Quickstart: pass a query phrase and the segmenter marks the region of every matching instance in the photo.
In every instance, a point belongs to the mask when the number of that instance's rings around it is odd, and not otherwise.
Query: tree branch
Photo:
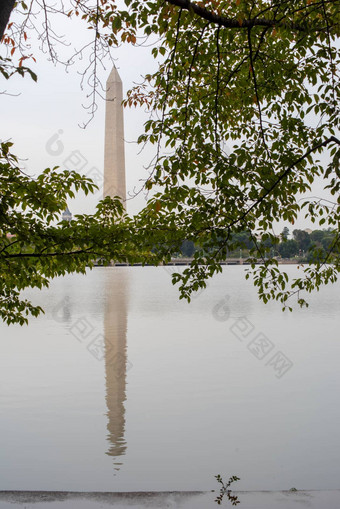
[[[220,68],[221,64],[220,49],[219,34],[220,36],[220,26],[218,26],[216,33],[216,39],[217,61],[217,65],[216,82],[215,105],[215,144],[217,155],[219,152],[219,147],[218,126],[218,103],[220,88]]]
[[[182,9],[192,12],[212,23],[228,28],[251,28],[255,26],[270,27],[278,27],[289,28],[296,31],[306,31],[306,28],[300,25],[293,23],[288,23],[280,22],[263,18],[256,18],[239,20],[235,18],[227,18],[211,12],[205,8],[198,5],[188,0],[166,0],[166,2],[179,7]]]
[[[1,40],[3,36],[8,22],[15,3],[15,0],[2,0],[0,3],[0,40]]]
[[[185,105],[185,119],[184,123],[185,129],[186,131],[187,125],[188,115],[189,93],[190,92],[191,80],[192,72],[199,45],[204,34],[205,29],[206,29],[209,24],[210,23],[206,23],[201,31],[201,32],[196,42],[193,54],[188,73],[188,78],[186,94]]]
[[[61,256],[68,256],[84,254],[89,254],[93,255],[102,256],[102,254],[92,251],[93,247],[93,245],[91,248],[73,251],[66,252],[44,253],[43,252],[37,253],[28,253],[6,254],[1,257],[2,258],[6,259],[21,258],[43,258]]]
[[[257,200],[238,218],[234,220],[231,224],[228,225],[228,228],[240,222],[270,194],[277,186],[291,171],[291,170],[309,155],[319,149],[328,145],[329,143],[334,142],[340,145],[340,140],[334,136],[332,136],[320,143],[311,148],[306,152],[294,162],[283,172],[272,186]]]
[[[257,80],[255,72],[253,57],[253,52],[251,38],[251,28],[248,28],[248,38],[249,54],[251,73],[253,78],[254,88],[258,110],[259,116],[261,136],[263,141],[264,147],[266,151],[269,158],[270,160],[270,156],[265,138],[265,136],[262,118],[262,111],[258,90]]]

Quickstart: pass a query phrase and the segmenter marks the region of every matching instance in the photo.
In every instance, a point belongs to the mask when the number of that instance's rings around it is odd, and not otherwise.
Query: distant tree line
[[[245,231],[234,234],[232,238],[234,249],[228,253],[228,258],[246,258],[250,255],[251,251],[257,248],[263,253],[285,259],[291,259],[295,258],[306,262],[321,261],[325,259],[335,239],[336,231],[331,229],[323,230],[315,230],[309,233],[308,231],[299,229],[294,229],[292,233],[292,238],[289,238],[289,230],[286,226],[278,237],[274,243],[272,238],[259,239],[250,233]],[[197,248],[196,242],[192,240],[184,240],[182,243],[179,256],[191,258],[194,254]]]

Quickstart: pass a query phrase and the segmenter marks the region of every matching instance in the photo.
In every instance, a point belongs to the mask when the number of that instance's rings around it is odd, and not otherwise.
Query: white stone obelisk
[[[105,143],[104,166],[104,178],[103,197],[110,196],[110,197],[119,196],[125,203],[126,197],[125,164],[124,141],[124,129],[123,108],[122,103],[123,99],[122,82],[115,66],[114,66],[108,78],[106,85],[106,104],[105,127]]]

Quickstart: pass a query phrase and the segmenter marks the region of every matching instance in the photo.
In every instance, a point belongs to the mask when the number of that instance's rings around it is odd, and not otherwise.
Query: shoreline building
[[[68,205],[64,211],[63,210],[62,216],[62,220],[66,221],[71,222],[72,218],[72,214],[69,209],[68,207]]]
[[[106,82],[106,101],[105,124],[105,142],[104,165],[104,176],[103,197],[109,196],[112,197],[119,196],[126,203],[125,155],[124,146],[124,128],[123,107],[122,103],[123,99],[122,81],[115,66],[114,66]]]

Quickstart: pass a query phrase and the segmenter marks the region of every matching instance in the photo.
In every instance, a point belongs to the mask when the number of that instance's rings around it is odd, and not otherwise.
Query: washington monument
[[[105,143],[104,166],[104,178],[103,197],[110,196],[110,197],[119,196],[125,203],[126,199],[125,164],[124,143],[124,124],[122,100],[123,102],[122,82],[117,70],[114,66],[106,82],[106,104],[105,127]]]

